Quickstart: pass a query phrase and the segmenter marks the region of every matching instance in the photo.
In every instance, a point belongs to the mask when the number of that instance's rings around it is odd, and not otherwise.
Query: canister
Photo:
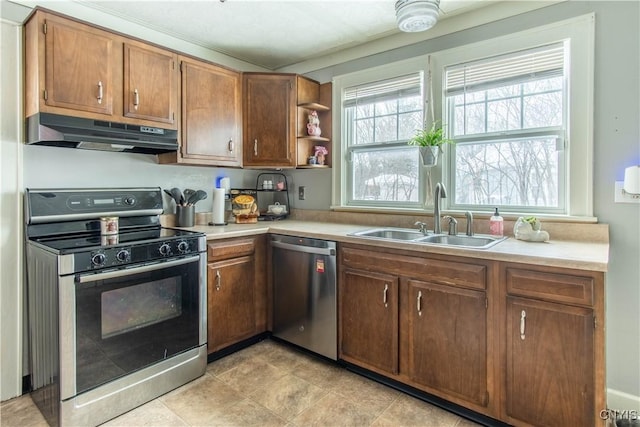
[[[119,217],[100,217],[100,229],[101,235],[111,235],[118,234],[119,230]]]

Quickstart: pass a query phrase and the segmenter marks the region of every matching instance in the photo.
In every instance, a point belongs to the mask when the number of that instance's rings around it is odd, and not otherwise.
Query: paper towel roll
[[[640,194],[640,165],[636,166],[632,166],[625,169],[624,184],[624,188],[625,192],[636,195],[636,194]]]
[[[213,218],[213,223],[217,225],[218,224],[225,224],[225,188],[213,188],[213,206],[212,210]]]

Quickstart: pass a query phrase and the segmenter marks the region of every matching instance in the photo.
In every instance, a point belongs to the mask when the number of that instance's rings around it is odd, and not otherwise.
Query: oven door
[[[173,356],[206,344],[206,253],[193,256],[119,270],[72,275],[61,278],[60,295],[60,338],[61,400],[69,398]]]

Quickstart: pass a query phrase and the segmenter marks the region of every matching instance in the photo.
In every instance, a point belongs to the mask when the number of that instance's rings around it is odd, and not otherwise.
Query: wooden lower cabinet
[[[606,407],[604,361],[604,273],[592,271],[412,252],[343,243],[339,249],[340,268],[339,295],[339,358],[348,362],[479,413],[515,426],[556,426],[560,425],[605,426],[598,413]]]
[[[486,287],[491,270],[485,262],[471,263],[469,259],[453,257],[444,258],[406,255],[394,252],[346,245],[340,247],[341,273],[339,287],[339,357],[343,360],[488,415],[495,416],[498,410],[497,394],[488,390],[495,385],[492,360],[497,356],[489,342],[494,343],[494,334],[488,328],[490,313]]]
[[[604,367],[604,342],[603,273],[594,272],[533,267],[511,264],[503,269],[507,294],[506,299],[506,335],[505,350],[506,364],[504,386],[504,419],[511,424],[526,426],[554,426],[567,424],[584,426],[605,425],[598,415],[601,410],[606,409]]]
[[[408,280],[408,355],[409,359],[408,374],[412,381],[430,388],[481,406],[488,406],[487,379],[487,298],[484,291],[464,289],[416,280]]]
[[[265,241],[264,236],[247,238],[229,239],[209,242],[208,247],[207,290],[207,309],[208,353],[214,352],[266,331],[267,296],[265,266]]]
[[[339,351],[342,358],[377,372],[398,374],[398,297],[398,277],[391,275],[380,274],[350,269],[344,269],[341,274],[341,284],[339,294],[340,327],[339,342]]]

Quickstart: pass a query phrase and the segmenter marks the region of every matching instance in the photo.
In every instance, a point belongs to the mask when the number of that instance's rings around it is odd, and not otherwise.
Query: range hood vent
[[[66,116],[47,113],[39,113],[27,118],[27,143],[31,144],[108,151],[119,151],[150,154],[157,154],[177,151],[178,147],[176,130],[127,124]]]

